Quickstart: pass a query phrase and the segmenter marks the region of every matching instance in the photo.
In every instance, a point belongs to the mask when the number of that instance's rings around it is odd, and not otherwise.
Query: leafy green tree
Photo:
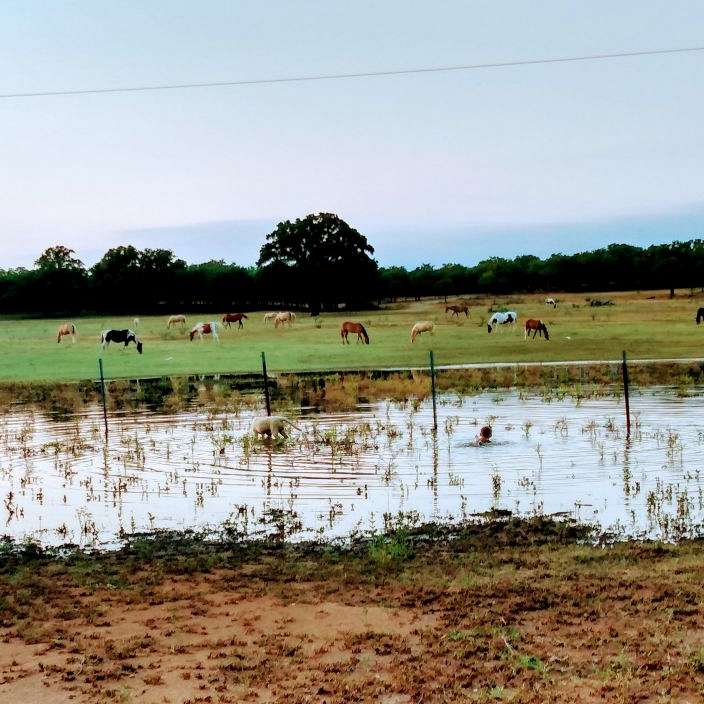
[[[79,308],[87,302],[87,290],[88,278],[82,262],[76,257],[74,250],[62,245],[58,245],[46,249],[35,262],[36,270],[21,283],[28,284],[28,303],[32,301],[35,310],[50,313],[66,312]]]
[[[269,268],[284,276],[293,296],[297,295],[309,303],[311,315],[318,315],[322,304],[350,303],[373,300],[376,292],[377,264],[372,257],[374,250],[365,237],[336,215],[328,213],[309,214],[301,220],[281,222],[273,232],[268,235],[260,251],[258,266]]]
[[[75,257],[75,250],[69,248],[62,245],[57,245],[46,249],[35,262],[35,266],[39,269],[45,271],[54,271],[59,270],[76,271],[84,269],[84,265],[79,259]]]

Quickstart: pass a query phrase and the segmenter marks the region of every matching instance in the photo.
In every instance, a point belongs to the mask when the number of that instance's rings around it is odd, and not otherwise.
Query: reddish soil
[[[56,561],[9,572],[0,582],[0,701],[4,704],[124,702],[190,704],[240,702],[384,702],[388,704],[478,701],[551,702],[700,702],[704,700],[704,545],[691,543],[677,547],[632,544],[606,548],[554,545],[458,549],[448,544],[431,546],[400,564],[379,566],[359,558],[268,557],[186,574],[169,574],[161,563],[132,564],[112,587],[95,572],[79,572]]]

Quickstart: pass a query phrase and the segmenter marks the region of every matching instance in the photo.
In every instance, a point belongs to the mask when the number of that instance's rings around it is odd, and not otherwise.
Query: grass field
[[[556,311],[543,305],[544,296],[517,296],[471,299],[471,317],[457,320],[445,315],[443,302],[427,301],[391,306],[381,310],[322,315],[319,329],[311,318],[301,314],[293,328],[277,329],[262,322],[263,312],[251,313],[243,331],[223,329],[219,346],[211,340],[188,342],[187,329],[166,329],[165,317],[142,317],[138,331],[144,342],[144,354],[139,356],[132,345],[127,351],[113,345],[104,353],[105,373],[110,378],[259,371],[261,350],[266,352],[268,365],[272,371],[351,369],[427,364],[428,350],[434,349],[437,364],[484,362],[579,360],[618,358],[624,349],[634,358],[699,357],[703,353],[704,326],[698,329],[693,320],[698,306],[704,304],[704,294],[698,299],[681,290],[673,301],[665,292],[650,292],[594,295],[590,297],[614,299],[617,305],[592,309],[582,295],[563,295]],[[67,339],[57,345],[55,335],[60,319],[0,319],[0,381],[66,381],[96,378],[99,349],[97,343],[101,330],[110,327],[132,327],[132,317],[77,317],[78,341],[74,346]],[[531,316],[544,319],[550,330],[551,340],[524,341],[521,329],[488,334],[485,325],[489,306],[515,308],[522,321]],[[340,322],[348,319],[360,321],[367,327],[372,343],[368,346],[359,344],[341,345],[339,333]],[[411,344],[409,334],[413,322],[429,318],[437,323],[434,336],[425,334]],[[188,316],[189,327],[198,320],[220,319],[220,314]]]

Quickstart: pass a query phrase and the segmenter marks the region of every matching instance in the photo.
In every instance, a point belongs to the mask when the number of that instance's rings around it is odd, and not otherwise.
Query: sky
[[[267,233],[280,221],[320,211],[335,212],[368,237],[381,264],[472,263],[487,257],[579,251],[614,242],[644,244],[704,236],[704,52],[689,54],[375,78],[153,92],[12,99],[0,99],[0,268],[30,265],[45,247],[59,243],[70,246],[90,265],[110,246],[168,247],[190,262],[217,259],[252,265]],[[210,0],[102,0],[68,1],[4,0],[0,7],[0,93],[233,80],[465,64],[704,45],[704,4],[697,0],[602,1],[546,0],[367,1],[269,0],[265,3]]]

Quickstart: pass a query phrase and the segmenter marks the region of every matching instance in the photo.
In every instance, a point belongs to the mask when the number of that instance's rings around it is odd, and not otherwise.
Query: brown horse
[[[459,317],[460,313],[465,313],[466,317],[469,317],[469,308],[468,304],[464,302],[459,303],[450,305],[446,305],[445,313],[452,312],[452,315]]]
[[[243,313],[226,313],[222,318],[222,323],[228,327],[231,327],[231,323],[238,323],[238,329],[244,328],[243,327],[242,319],[248,319],[247,315]]]
[[[361,323],[346,321],[341,325],[340,333],[343,344],[346,342],[350,345],[348,338],[348,333],[357,333],[357,342],[363,341],[367,346],[370,342],[369,337],[364,327]]]
[[[549,340],[549,334],[546,326],[542,320],[532,319],[526,319],[524,327],[525,331],[524,335],[524,339],[528,339],[529,333],[533,331],[533,339],[535,339],[536,335],[544,336],[546,340]]]
[[[75,343],[75,337],[76,331],[74,323],[64,323],[59,327],[57,337],[57,343],[61,343],[62,337],[70,335],[73,343]]]

